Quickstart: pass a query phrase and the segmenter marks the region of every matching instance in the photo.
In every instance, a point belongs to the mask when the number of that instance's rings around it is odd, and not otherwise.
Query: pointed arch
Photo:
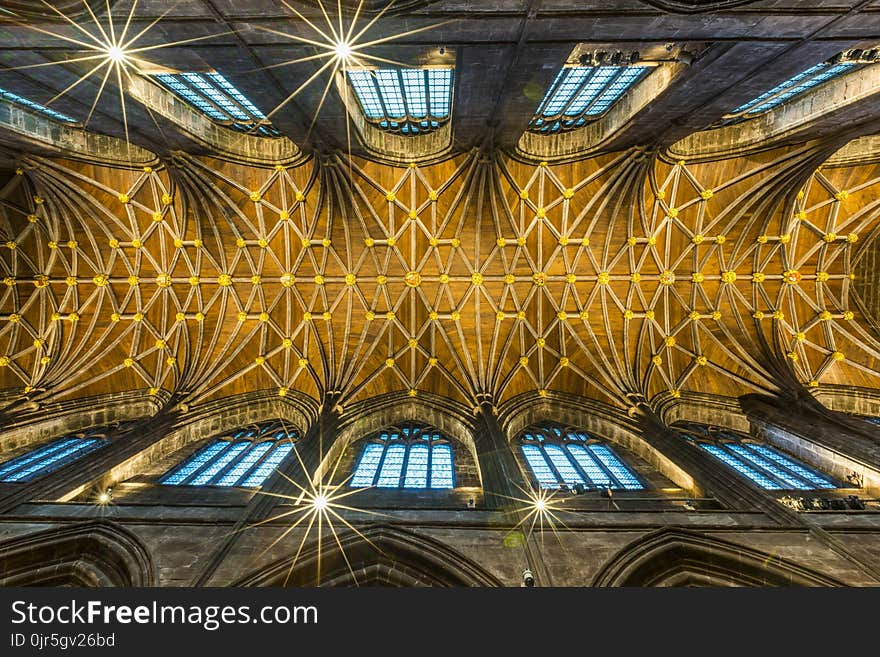
[[[383,525],[366,528],[359,533],[349,532],[338,535],[345,557],[333,539],[324,539],[321,555],[321,572],[320,585],[324,587],[343,586],[373,586],[494,587],[501,586],[500,581],[481,567],[448,546],[434,539],[393,527]],[[293,556],[275,562],[236,582],[232,586],[313,586],[317,580],[318,545],[314,543],[303,550],[292,569]]]
[[[15,586],[142,587],[155,585],[155,566],[146,548],[137,536],[118,524],[106,521],[88,521],[30,534],[0,543],[0,586]]]
[[[594,577],[593,586],[608,587],[664,586],[826,586],[835,587],[844,586],[841,582],[788,560],[748,547],[680,528],[663,528],[632,542],[611,559]]]

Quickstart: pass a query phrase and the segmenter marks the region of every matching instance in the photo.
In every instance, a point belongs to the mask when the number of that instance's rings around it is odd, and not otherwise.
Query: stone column
[[[207,585],[232,548],[249,526],[271,518],[278,505],[284,501],[276,495],[297,497],[301,491],[301,487],[308,490],[310,485],[310,478],[320,464],[322,458],[335,438],[340,416],[336,410],[336,398],[327,396],[323,404],[319,417],[297,443],[296,447],[280,465],[277,471],[267,479],[259,491],[251,499],[240,518],[225,538],[216,548],[210,556],[204,568],[193,580],[192,586],[203,586]]]
[[[522,489],[527,489],[527,485],[507,439],[501,427],[490,400],[485,400],[480,403],[476,427],[475,443],[482,479],[485,506],[491,510],[498,510],[508,507],[512,504],[511,497],[523,498]]]
[[[666,426],[648,406],[642,404],[637,418],[645,440],[651,444],[686,472],[691,475],[705,496],[716,498],[721,504],[730,509],[745,511],[759,510],[778,523],[785,526],[796,526],[801,524],[795,514],[777,502],[770,493],[753,485],[742,477],[717,461],[714,457],[685,440],[680,433]]]

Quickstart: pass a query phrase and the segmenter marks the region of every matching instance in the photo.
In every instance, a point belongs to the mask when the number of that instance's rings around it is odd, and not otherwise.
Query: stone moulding
[[[806,130],[837,112],[844,110],[880,92],[880,71],[878,67],[866,66],[860,70],[832,79],[800,97],[753,118],[716,128],[694,133],[670,146],[662,156],[666,161],[708,162],[734,157],[741,157],[772,149],[787,141],[803,141]],[[828,166],[846,166],[867,161],[876,161],[876,138],[866,138],[864,142],[838,153]],[[865,118],[872,118],[870,111],[865,111]]]
[[[130,96],[151,110],[156,112],[169,120],[185,134],[198,143],[210,149],[221,157],[236,162],[260,166],[281,165],[293,165],[302,160],[304,155],[297,145],[286,137],[270,138],[259,137],[239,132],[216,124],[184,103],[171,93],[141,76],[132,76],[126,90]]]
[[[644,586],[676,586],[693,584],[717,586],[844,586],[841,582],[780,557],[696,532],[678,528],[664,528],[639,538],[621,550],[595,576],[592,586],[603,587]]]
[[[95,133],[76,126],[63,124],[41,116],[11,103],[1,103],[0,108],[0,126],[12,132],[17,138],[35,146],[79,160],[116,167],[125,167],[138,168],[145,166],[152,166],[158,163],[158,156],[150,151],[112,136]]]

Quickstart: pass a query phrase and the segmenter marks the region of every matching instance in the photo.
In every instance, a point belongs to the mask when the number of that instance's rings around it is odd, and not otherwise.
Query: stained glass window
[[[218,72],[201,73],[187,72],[175,74],[156,74],[154,78],[193,108],[217,123],[242,132],[252,132],[258,136],[277,137],[281,134],[274,128],[263,113],[249,99]]]
[[[410,424],[384,430],[366,442],[350,482],[351,487],[364,487],[418,489],[454,489],[454,461],[452,448],[448,439],[436,429],[419,424]]]
[[[860,51],[851,51],[837,56],[831,60],[814,65],[772,88],[733,110],[725,118],[725,122],[729,123],[754,117],[770,110],[818,86],[835,78],[853,72],[871,62],[859,58]]]
[[[30,481],[46,475],[107,445],[108,441],[106,437],[107,427],[97,427],[59,438],[8,461],[0,464],[0,481],[5,483]]]
[[[64,123],[74,125],[79,124],[77,120],[67,115],[35,102],[11,92],[0,88],[0,98],[9,102],[23,107],[29,110],[37,112],[51,119]]]
[[[766,490],[809,490],[832,489],[841,487],[830,478],[809,467],[774,447],[750,441],[748,437],[728,430],[688,423],[678,427],[691,441],[726,465]]]
[[[527,429],[520,437],[520,446],[523,456],[540,488],[548,489],[581,485],[590,489],[642,490],[644,486],[640,480],[620,458],[606,445],[598,441],[595,437],[576,429],[565,428],[558,425],[546,425]]]
[[[432,132],[447,122],[451,113],[453,69],[448,67],[431,67],[427,68],[357,69],[348,71],[348,79],[365,117],[374,126],[383,130],[410,136]]]
[[[628,65],[622,66],[601,65],[597,66],[564,66],[547,92],[529,126],[530,131],[548,134],[579,128],[598,118],[606,112],[631,88],[648,74],[654,67],[642,65]]]
[[[215,437],[185,460],[167,472],[161,479],[161,483],[171,485],[238,487],[259,487],[293,449],[298,436],[297,432],[280,421],[272,421],[256,426],[237,430],[225,435]]]

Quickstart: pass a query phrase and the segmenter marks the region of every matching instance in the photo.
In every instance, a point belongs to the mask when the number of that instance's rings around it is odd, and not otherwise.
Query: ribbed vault
[[[732,394],[839,383],[876,387],[878,344],[851,300],[853,256],[877,223],[880,174],[876,165],[820,167],[839,145],[807,144],[729,160],[703,163],[668,162],[637,149],[559,165],[526,165],[497,152],[471,151],[440,163],[397,167],[358,159],[314,158],[297,167],[258,168],[182,154],[158,166],[132,170],[27,156],[2,188],[0,339],[1,386],[36,399],[64,399],[121,390],[168,391],[174,401],[203,402],[250,390],[299,391],[318,399],[333,391],[345,405],[391,391],[438,394],[472,406],[485,394],[499,404],[516,395],[563,391],[628,406],[633,396],[654,400],[691,391]]]

